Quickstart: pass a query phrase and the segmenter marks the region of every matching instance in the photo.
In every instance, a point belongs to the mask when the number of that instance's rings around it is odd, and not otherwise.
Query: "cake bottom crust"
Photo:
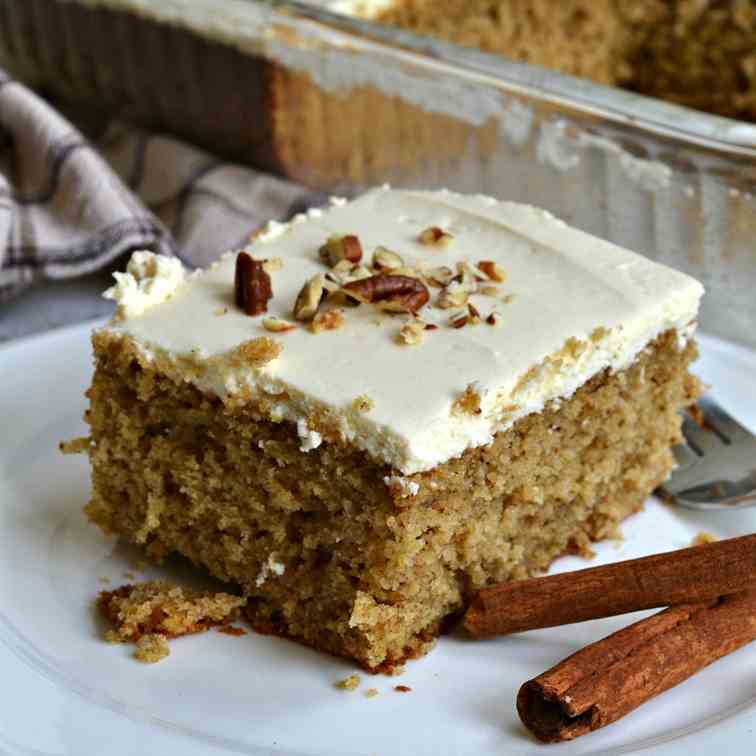
[[[616,535],[618,522],[641,508],[645,499],[668,476],[673,460],[669,447],[679,440],[679,409],[694,402],[700,386],[686,371],[696,347],[678,347],[677,333],[662,334],[626,371],[599,374],[558,406],[523,418],[486,448],[473,449],[432,471],[407,477],[418,485],[418,494],[404,498],[383,481],[394,472],[345,444],[329,443],[303,454],[295,428],[286,423],[272,423],[255,406],[229,407],[185,384],[179,386],[140,360],[129,343],[100,333],[95,339],[97,369],[89,392],[93,494],[86,513],[103,529],[141,545],[156,559],[176,552],[239,588],[248,597],[247,614],[256,630],[282,635],[335,655],[353,659],[370,671],[388,672],[428,650],[443,629],[484,585],[539,574],[562,553],[590,554],[590,542]]]

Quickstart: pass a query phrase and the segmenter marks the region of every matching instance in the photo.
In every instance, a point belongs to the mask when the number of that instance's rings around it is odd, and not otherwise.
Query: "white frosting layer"
[[[137,251],[132,254],[125,273],[115,273],[116,284],[104,292],[103,297],[116,301],[118,306],[116,314],[117,318],[128,318],[140,316],[145,310],[170,298],[184,284],[185,272],[181,262],[177,259],[154,254],[148,251]]]
[[[392,191],[384,188],[372,191],[353,202],[300,216],[286,227],[275,226],[248,249],[257,259],[280,258],[284,266],[271,274],[274,295],[266,315],[291,320],[292,305],[305,280],[326,270],[318,258],[318,248],[331,235],[358,234],[368,262],[375,247],[382,245],[400,254],[407,264],[454,267],[457,262],[495,261],[506,270],[506,280],[499,288],[511,301],[476,294],[471,300],[484,317],[494,309],[501,315],[501,327],[480,325],[454,329],[447,326],[453,311],[426,307],[420,313],[424,321],[440,325],[417,346],[399,346],[397,334],[406,317],[380,313],[371,305],[345,309],[345,327],[316,334],[302,327],[282,334],[265,331],[262,317],[248,317],[233,304],[235,254],[229,254],[205,272],[192,276],[169,300],[108,326],[111,331],[133,337],[147,359],[159,357],[178,363],[187,357],[200,362],[232,352],[240,343],[262,336],[272,337],[284,346],[280,357],[260,369],[216,360],[204,370],[185,370],[184,377],[204,391],[224,397],[244,389],[257,393],[279,394],[271,416],[297,424],[304,451],[317,448],[322,439],[307,419],[325,413],[335,420],[344,439],[405,475],[430,469],[472,448],[486,444],[518,419],[570,394],[603,369],[620,370],[632,363],[644,347],[663,331],[676,328],[683,342],[692,332],[703,288],[694,279],[567,226],[546,212],[529,206],[449,193]],[[424,246],[417,242],[418,233],[431,226],[441,227],[455,237],[445,248]],[[480,414],[457,411],[454,404],[469,387],[480,396]],[[357,407],[357,397],[369,398],[369,410]]]

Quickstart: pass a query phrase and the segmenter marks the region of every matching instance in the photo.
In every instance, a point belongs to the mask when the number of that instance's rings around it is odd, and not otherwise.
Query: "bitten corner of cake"
[[[253,626],[355,660],[372,671],[389,671],[429,648],[446,623],[485,585],[542,572],[559,554],[587,549],[591,541],[608,537],[669,474],[680,425],[677,411],[696,400],[700,387],[687,369],[696,352],[693,337],[702,287],[692,278],[574,229],[538,208],[477,196],[381,188],[268,227],[244,251],[227,254],[207,270],[188,274],[177,260],[137,252],[108,294],[118,303],[114,319],[94,334],[95,371],[89,393],[90,438],[70,449],[90,454],[93,490],[87,513],[100,527],[141,545],[156,557],[176,552],[243,591]]]

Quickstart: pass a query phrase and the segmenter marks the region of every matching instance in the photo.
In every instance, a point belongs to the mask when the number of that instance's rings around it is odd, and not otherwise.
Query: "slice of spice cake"
[[[96,371],[88,394],[93,495],[86,512],[102,528],[143,546],[156,557],[175,551],[243,590],[254,625],[385,671],[427,650],[443,624],[483,585],[541,572],[557,556],[609,535],[667,476],[673,463],[669,447],[679,439],[678,410],[694,401],[699,388],[686,369],[695,352],[692,336],[702,288],[695,280],[567,226],[542,210],[479,196],[383,189],[269,227],[245,252],[228,254],[208,270],[187,275],[178,261],[137,252],[108,295],[119,303],[114,320],[94,334]]]

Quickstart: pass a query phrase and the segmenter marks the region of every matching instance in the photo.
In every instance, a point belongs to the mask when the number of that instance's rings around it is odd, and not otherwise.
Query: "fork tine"
[[[678,444],[673,448],[673,453],[675,457],[675,462],[676,466],[674,472],[678,473],[689,468],[694,465],[700,460],[700,456],[691,449],[685,442]]]
[[[684,417],[682,425],[682,432],[688,445],[691,447],[694,452],[700,456],[704,456],[707,449],[711,450],[714,444],[719,445],[721,442],[719,437],[714,433],[699,426],[695,421],[688,417]]]
[[[699,407],[701,408],[708,423],[712,426],[731,443],[753,438],[753,434],[744,427],[733,417],[728,413],[717,403],[709,397],[702,397],[698,402]]]

